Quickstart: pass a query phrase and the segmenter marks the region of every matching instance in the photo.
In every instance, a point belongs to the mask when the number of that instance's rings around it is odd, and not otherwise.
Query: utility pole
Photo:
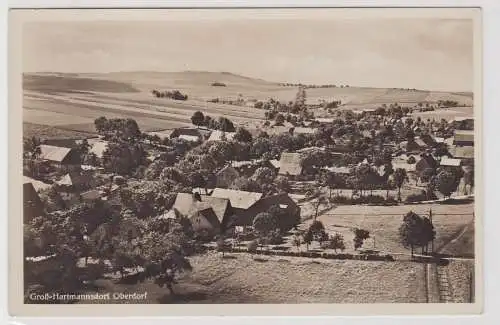
[[[430,208],[429,211],[429,219],[432,226],[433,226],[432,212],[432,208]],[[432,239],[431,244],[431,254],[435,253],[434,252],[434,239]]]

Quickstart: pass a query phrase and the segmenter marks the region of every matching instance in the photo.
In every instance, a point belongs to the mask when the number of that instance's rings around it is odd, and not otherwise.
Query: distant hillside
[[[176,89],[188,95],[189,99],[205,101],[216,98],[235,98],[241,95],[244,99],[265,100],[272,98],[282,101],[289,101],[294,100],[297,87],[285,87],[277,83],[226,72],[191,71],[175,72],[134,71],[127,72],[71,74],[53,73],[24,74],[24,90],[44,92],[80,92],[137,93],[150,94],[153,89],[163,91]],[[349,107],[364,106],[377,106],[384,104],[398,103],[411,105],[421,103],[435,103],[446,100],[457,101],[460,105],[473,106],[473,93],[384,88],[356,87],[352,86],[341,88],[314,88],[306,90],[308,102],[315,103],[321,100],[340,100]],[[213,82],[224,83],[226,87],[212,87]]]
[[[81,77],[75,74],[45,74],[23,74],[23,89],[26,90],[42,92],[104,92],[115,93],[136,92],[140,91],[129,84],[110,80],[103,80]]]

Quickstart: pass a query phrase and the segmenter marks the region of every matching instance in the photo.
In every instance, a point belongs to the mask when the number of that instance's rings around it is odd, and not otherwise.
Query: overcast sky
[[[99,72],[152,70],[157,71],[182,71],[187,70],[226,71],[276,82],[331,83],[358,86],[393,87],[461,91],[473,91],[473,20],[412,19],[300,20],[244,20],[234,20],[121,22],[41,22],[25,24],[23,31],[23,71],[28,72]]]

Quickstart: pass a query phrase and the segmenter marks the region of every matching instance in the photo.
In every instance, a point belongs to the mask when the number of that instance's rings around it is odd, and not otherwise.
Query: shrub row
[[[387,254],[388,255],[366,254],[361,255],[349,254],[338,254],[322,252],[323,253],[306,251],[296,252],[292,251],[272,250],[258,250],[252,253],[259,255],[281,256],[296,257],[321,258],[325,259],[348,260],[357,260],[380,261],[395,261],[394,256]],[[250,253],[247,248],[231,247],[226,250],[226,252],[231,253]]]
[[[363,204],[386,205],[395,205],[399,202],[393,197],[386,198],[382,196],[378,195],[371,195],[360,197],[352,198],[345,196],[339,195],[341,196],[336,196],[332,197],[332,202],[339,204],[350,204],[354,205],[359,204]]]

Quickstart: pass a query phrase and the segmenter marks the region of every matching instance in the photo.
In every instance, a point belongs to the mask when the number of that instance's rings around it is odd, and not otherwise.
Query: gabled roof
[[[205,202],[209,204],[215,213],[221,223],[223,219],[230,207],[230,202],[228,199],[210,196],[208,195],[202,195],[201,198],[202,198],[202,202]]]
[[[99,191],[95,190],[89,190],[89,191],[82,193],[81,194],[82,199],[85,200],[96,200],[101,198],[101,194]]]
[[[189,218],[190,218],[191,222],[193,222],[193,219],[197,216],[203,216],[214,229],[218,229],[220,225],[220,222],[217,217],[214,211],[211,207],[204,207],[206,208],[201,208],[191,214]]]
[[[247,209],[250,207],[262,198],[262,193],[249,192],[245,191],[233,190],[229,189],[215,188],[211,195],[212,197],[228,199],[230,202],[232,207],[242,209]]]
[[[58,181],[54,182],[59,185],[67,186],[71,186],[83,184],[90,180],[90,176],[86,174],[69,173],[62,176]]]
[[[223,137],[223,135],[225,136],[226,140],[232,140],[234,137],[236,133],[234,132],[224,132],[219,130],[215,130],[211,132],[210,136],[207,141],[222,141]]]
[[[38,180],[36,180],[26,176],[23,176],[23,184],[31,183],[36,191],[38,192],[41,190],[43,190],[49,188],[51,185]]]
[[[151,136],[158,136],[161,140],[168,139],[169,139],[174,130],[165,130],[161,131],[157,131],[147,132],[145,133]]]
[[[188,135],[182,134],[177,137],[180,139],[181,139],[191,142],[196,142],[200,140],[200,137],[198,136]]]
[[[63,147],[59,147],[50,145],[46,145],[42,144],[41,146],[40,144],[41,153],[40,158],[46,160],[57,162],[62,162],[72,150],[71,148]]]
[[[180,212],[182,215],[186,216],[190,215],[190,214],[194,208],[194,206],[197,202],[194,197],[194,194],[188,193],[178,193],[176,197],[176,199],[173,205],[173,208]]]
[[[299,153],[287,153],[285,152],[281,154],[279,174],[284,175],[289,174],[293,176],[301,175],[302,171],[301,157]]]
[[[458,159],[449,158],[445,156],[441,158],[440,165],[443,166],[450,166],[457,167],[461,165],[461,161],[462,160]]]
[[[350,168],[346,167],[328,167],[324,169],[337,174],[350,174]]]

